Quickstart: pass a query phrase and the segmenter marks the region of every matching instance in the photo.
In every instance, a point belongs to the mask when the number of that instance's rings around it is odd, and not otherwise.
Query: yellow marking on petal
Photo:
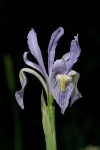
[[[62,92],[64,92],[66,89],[66,85],[67,81],[72,79],[73,78],[68,76],[64,74],[59,75],[61,74],[58,74],[56,80],[57,78],[60,82],[60,87]]]
[[[23,79],[22,74],[20,71],[19,76],[20,81],[24,80]]]
[[[66,87],[67,79],[68,79],[66,75],[61,75],[60,85],[62,93],[63,92],[64,92]]]

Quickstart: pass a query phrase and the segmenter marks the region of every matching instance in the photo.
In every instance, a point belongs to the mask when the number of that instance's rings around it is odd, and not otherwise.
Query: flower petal
[[[27,54],[30,52],[24,52],[23,57],[25,63],[29,66],[37,70],[43,75],[43,73],[39,65],[32,62],[27,59]]]
[[[18,104],[23,110],[24,108],[23,100],[24,92],[27,82],[27,79],[24,72],[26,72],[32,74],[38,78],[42,85],[46,93],[47,99],[48,97],[48,95],[47,86],[43,78],[35,71],[31,69],[27,68],[24,68],[20,70],[19,76],[22,88],[20,91],[16,91],[15,96]]]
[[[64,29],[61,27],[59,27],[56,31],[55,30],[53,34],[52,34],[48,48],[48,70],[49,74],[50,74],[52,70],[52,66],[54,61],[55,55],[55,49],[60,38],[64,33]]]
[[[74,102],[80,98],[82,98],[82,96],[80,92],[78,91],[77,87],[74,87],[74,89],[72,93],[71,98],[70,106],[72,106]]]
[[[24,72],[22,71],[20,71],[19,75],[20,81],[22,88],[20,91],[16,91],[15,95],[18,105],[23,109],[24,109],[23,98],[25,88],[27,83],[27,79]]]
[[[61,59],[57,60],[56,60],[53,65],[53,70],[52,71],[56,74],[61,74],[65,72],[66,70],[66,66],[63,60]]]
[[[47,75],[43,61],[41,51],[39,47],[36,34],[34,30],[35,29],[31,29],[31,30],[28,34],[27,38],[28,40],[28,44],[31,54],[35,57],[38,62],[40,67],[41,67],[41,71],[42,70],[44,75],[45,75],[46,78],[47,76]]]
[[[77,84],[80,76],[80,74],[73,70],[69,72],[68,76],[72,77],[73,79],[74,88],[72,93],[71,96],[70,106],[72,106],[73,103],[77,100],[82,97],[81,92],[80,94],[77,88]]]
[[[66,63],[69,59],[70,57],[70,52],[69,52],[65,54],[64,54],[62,58]]]
[[[78,41],[78,33],[77,36],[73,37],[76,39],[72,40],[70,48],[70,58],[68,62],[68,67],[66,73],[67,75],[68,73],[68,72],[72,69],[74,62],[75,64],[79,56],[81,51]]]
[[[52,89],[52,93],[54,98],[60,107],[61,108],[61,112],[63,115],[69,103],[69,100],[73,90],[73,84],[71,80],[72,79],[68,79],[66,84],[65,91],[62,91],[60,85],[60,80],[56,78],[56,79],[53,84]]]
[[[56,60],[53,65],[53,72],[60,74],[65,73],[65,72],[67,69],[67,65],[66,65],[70,57],[70,52],[69,52],[65,54],[64,54],[62,58],[63,59]]]
[[[63,59],[59,59],[54,62],[52,72],[51,81],[54,79],[57,74],[64,74],[66,72],[67,68],[68,61],[70,57],[70,52],[69,52],[65,54],[64,54],[62,58]]]

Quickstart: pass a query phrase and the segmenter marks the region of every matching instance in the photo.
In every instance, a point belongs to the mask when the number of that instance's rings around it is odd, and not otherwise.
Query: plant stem
[[[41,103],[42,117],[43,131],[44,131],[46,146],[46,150],[57,150],[56,144],[56,140],[55,125],[55,111],[54,106],[48,105],[50,106],[46,106],[45,100],[44,99],[43,94],[42,92],[41,99]]]

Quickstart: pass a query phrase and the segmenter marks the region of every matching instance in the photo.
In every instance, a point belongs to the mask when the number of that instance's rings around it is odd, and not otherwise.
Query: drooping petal
[[[56,31],[55,30],[53,34],[52,34],[50,42],[48,48],[48,69],[49,75],[51,73],[54,60],[55,56],[55,50],[58,42],[60,38],[64,33],[64,29],[61,27],[59,27]]]
[[[15,95],[16,99],[17,102],[19,106],[23,109],[24,109],[23,99],[24,93],[25,88],[27,83],[27,79],[25,73],[22,71],[20,71],[19,75],[20,81],[22,88],[20,91],[16,91]]]
[[[76,89],[74,86],[74,89],[72,93],[71,98],[70,106],[72,106],[74,102],[80,98],[82,98],[82,96],[80,92],[78,90],[76,85]]]
[[[77,88],[77,84],[80,76],[80,74],[73,70],[69,72],[68,76],[72,77],[72,79],[74,86],[73,93],[72,91],[71,98],[70,105],[71,107],[73,103],[77,100],[82,97],[81,92],[80,94]]]
[[[70,58],[68,62],[68,67],[66,73],[67,75],[68,73],[68,72],[72,69],[74,62],[75,64],[79,56],[81,51],[78,41],[78,33],[77,36],[73,37],[76,39],[72,40],[70,48]]]
[[[27,37],[28,41],[28,45],[31,53],[36,59],[39,64],[39,66],[40,66],[42,71],[43,71],[44,76],[47,78],[47,75],[43,61],[41,51],[39,47],[36,34],[34,30],[35,29],[31,29],[31,31],[29,32]]]
[[[53,84],[52,89],[52,93],[54,98],[60,107],[61,109],[61,113],[62,111],[63,115],[69,103],[69,100],[71,96],[73,89],[73,84],[70,77],[69,79],[68,77],[66,84],[65,85],[65,89],[66,90],[62,91],[61,86],[61,79],[56,77],[56,79]]]
[[[43,75],[43,73],[39,65],[32,62],[27,59],[27,54],[30,52],[24,52],[23,57],[25,63],[29,66],[37,70]]]
[[[16,91],[15,96],[18,104],[23,110],[24,108],[23,100],[24,92],[27,82],[27,79],[25,75],[25,72],[32,74],[38,78],[42,85],[46,93],[48,99],[48,95],[47,86],[43,78],[35,71],[31,69],[27,68],[23,68],[23,70],[22,68],[19,74],[19,76],[22,88],[20,91]]]

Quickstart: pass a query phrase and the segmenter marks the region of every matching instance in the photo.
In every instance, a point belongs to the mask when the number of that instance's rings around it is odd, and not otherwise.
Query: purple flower
[[[62,56],[62,58],[55,61],[54,60],[55,56],[55,52],[57,44],[59,40],[64,33],[64,29],[61,27],[60,27],[52,34],[48,48],[48,75],[47,73],[44,64],[40,48],[39,47],[36,34],[33,28],[28,34],[27,38],[28,40],[28,44],[30,51],[30,52],[34,57],[37,60],[38,64],[32,62],[27,59],[27,56],[29,52],[24,52],[23,58],[25,63],[29,66],[33,68],[34,69],[25,68],[21,69],[19,75],[22,88],[21,90],[16,92],[15,95],[17,101],[21,108],[24,109],[23,99],[24,91],[25,87],[27,83],[27,79],[25,75],[25,71],[26,72],[30,73],[36,76],[40,81],[43,86],[47,96],[48,104],[51,96],[52,97],[53,97],[61,108],[61,111],[64,115],[65,110],[70,102],[70,106],[78,99],[82,97],[77,88],[77,84],[79,79],[80,74],[73,70],[72,69],[72,68],[74,64],[77,60],[79,56],[81,51],[78,41],[78,35],[73,38],[75,39],[71,41],[70,52],[69,52]]]

